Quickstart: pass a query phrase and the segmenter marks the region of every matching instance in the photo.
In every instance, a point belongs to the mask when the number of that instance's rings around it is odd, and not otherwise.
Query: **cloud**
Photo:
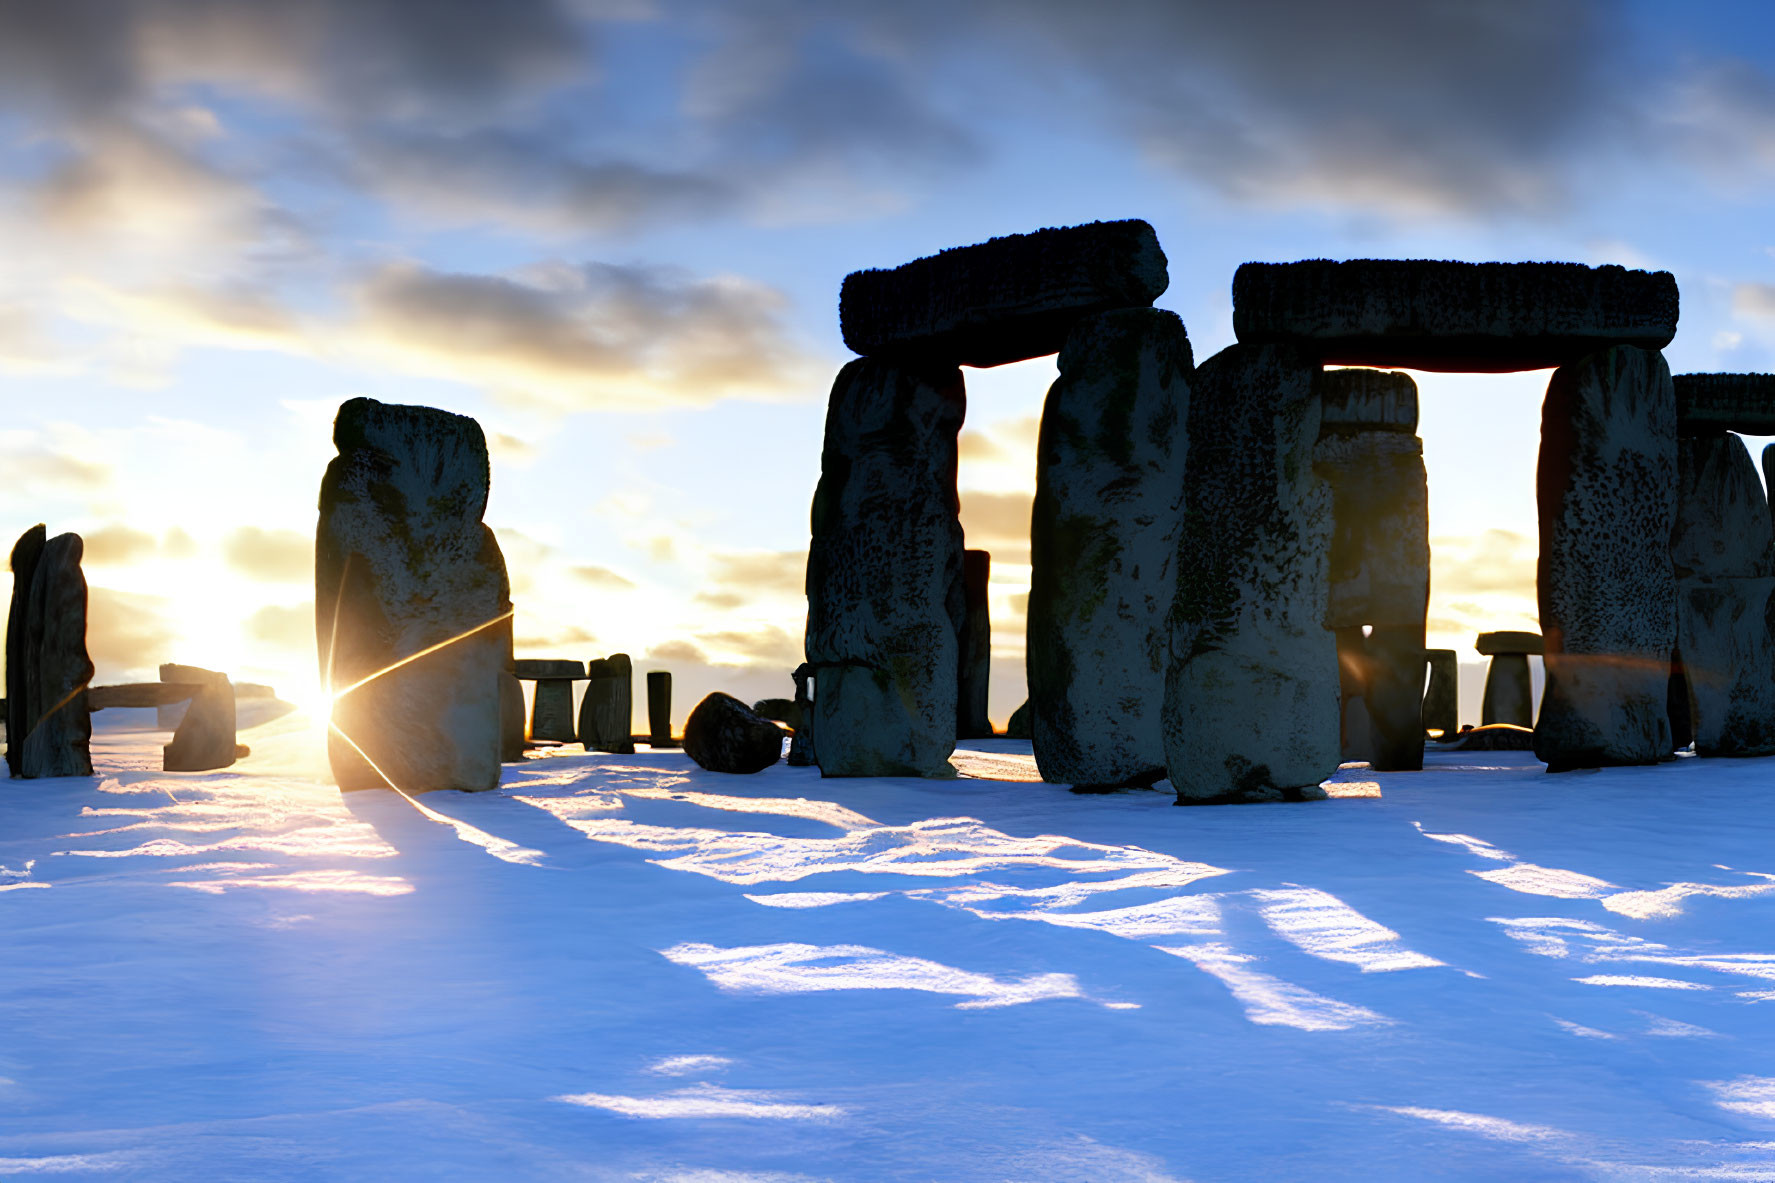
[[[410,262],[374,270],[357,289],[358,332],[368,343],[413,368],[478,383],[523,402],[566,410],[640,410],[675,405],[706,405],[728,395],[779,398],[805,392],[809,361],[789,340],[781,319],[786,300],[775,290],[734,276],[699,277],[677,268],[594,263],[541,267],[522,277],[440,272]]]
[[[736,553],[718,553],[711,556],[710,579],[721,588],[763,593],[778,593],[799,596],[804,593],[807,558],[807,550]]]
[[[599,644],[595,634],[579,626],[568,626],[549,633],[533,633],[517,636],[514,640],[514,649],[521,657],[536,654],[548,656],[558,653],[562,650]]]
[[[139,559],[153,555],[159,551],[159,542],[153,535],[121,524],[114,524],[95,530],[83,532],[83,566],[125,566]]]
[[[316,645],[316,639],[313,602],[308,602],[294,606],[269,605],[254,612],[245,623],[245,631],[248,638],[258,644],[287,650],[312,652]]]
[[[1740,318],[1775,322],[1775,284],[1746,282],[1736,285],[1733,290],[1732,299],[1733,313]]]
[[[571,573],[578,578],[595,586],[616,589],[631,589],[636,586],[633,581],[604,567],[593,565],[582,565],[571,568]]]
[[[75,368],[71,358],[51,338],[41,318],[34,309],[20,303],[0,303],[0,373],[46,373],[69,372]]]
[[[90,496],[111,486],[113,475],[109,466],[73,453],[66,448],[52,445],[30,432],[8,432],[0,429],[0,470],[6,473],[11,490],[27,498],[62,493]]]
[[[645,659],[657,661],[681,661],[704,665],[709,664],[709,658],[694,644],[686,641],[672,640],[648,647],[644,652]]]
[[[312,536],[288,530],[268,530],[248,525],[233,531],[224,541],[223,554],[230,566],[256,579],[268,581],[311,581],[314,573],[314,541]]]
[[[748,667],[767,667],[791,670],[804,660],[803,637],[795,636],[776,626],[765,626],[751,631],[731,630],[696,634],[702,650],[713,654],[710,664],[727,664]],[[650,656],[658,656],[657,651],[650,651]]]
[[[1512,593],[1532,597],[1536,594],[1537,540],[1502,529],[1492,529],[1476,536],[1443,536],[1432,539],[1434,591],[1440,600],[1453,595],[1469,597],[1491,593]]]
[[[961,494],[960,516],[967,548],[991,550],[995,564],[1025,565],[1029,563],[1029,535],[1033,493],[965,490]]]
[[[168,603],[164,598],[116,591],[103,587],[89,586],[87,617],[87,646],[101,679],[155,675],[159,664],[170,659],[170,650],[178,634],[162,615]]]

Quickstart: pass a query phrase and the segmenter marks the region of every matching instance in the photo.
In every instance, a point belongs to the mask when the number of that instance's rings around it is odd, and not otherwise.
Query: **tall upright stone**
[[[657,670],[648,672],[646,679],[649,732],[649,747],[654,748],[669,748],[679,746],[672,734],[672,676],[669,671]]]
[[[1331,492],[1333,529],[1329,558],[1327,626],[1339,636],[1340,668],[1345,687],[1346,742],[1357,718],[1366,724],[1365,753],[1346,750],[1345,757],[1366,759],[1379,770],[1417,770],[1423,766],[1424,643],[1430,572],[1427,479],[1417,427],[1417,389],[1408,374],[1368,369],[1342,369],[1323,372],[1318,379],[1322,419],[1313,464]],[[1359,710],[1347,701],[1352,694],[1361,700]]]
[[[632,662],[628,654],[619,653],[603,659],[595,659],[587,664],[588,681],[578,720],[578,738],[588,751],[595,750],[616,754],[633,754],[635,750],[632,737],[633,685]]]
[[[984,550],[970,549],[964,551],[963,578],[965,605],[963,625],[959,633],[957,735],[963,739],[991,738],[993,734],[988,708],[990,681],[991,636],[989,604],[990,553]]]
[[[91,721],[85,691],[95,671],[86,648],[88,590],[81,567],[83,540],[72,532],[49,538],[40,524],[26,531],[12,550],[13,593],[9,608],[6,653],[7,762],[13,778],[83,776],[92,775],[90,752]]]
[[[813,705],[819,762],[823,776],[953,776],[948,760],[956,741],[958,644],[950,600],[962,585],[963,545],[956,488],[957,438],[966,405],[960,373],[954,366],[903,364],[864,357],[843,367],[831,392],[822,455],[822,474],[813,501],[807,578],[808,614],[806,654],[819,686]]]
[[[1324,626],[1332,520],[1330,492],[1313,471],[1313,450],[1321,426],[1314,367],[1292,347],[1236,345],[1200,365],[1191,384],[1190,447],[1170,669],[1163,714],[1165,761],[1180,804],[1319,797],[1319,785],[1339,764],[1339,692],[1335,638]]]
[[[1043,406],[1031,527],[1031,588],[1028,607],[1026,661],[1034,755],[1044,781],[1094,787],[1150,783],[1164,777],[1165,749],[1161,717],[1170,652],[1169,621],[1176,590],[1193,359],[1184,325],[1172,312],[1139,307],[1101,313],[1077,324],[1059,357],[1059,374]]]
[[[1561,367],[1553,374],[1545,400],[1537,480],[1540,544],[1537,583],[1547,676],[1535,736],[1535,752],[1553,770],[1654,762],[1669,757],[1673,742],[1667,707],[1669,673],[1676,636],[1676,585],[1668,544],[1676,517],[1677,459],[1676,410],[1673,384],[1661,353],[1619,345]]]
[[[1677,582],[1677,634],[1671,707],[1683,733],[1672,740],[1692,739],[1700,756],[1748,756],[1775,753],[1775,639],[1771,638],[1770,607],[1775,585],[1775,556],[1767,498],[1748,450],[1736,435],[1717,430],[1682,436],[1678,442],[1678,501],[1670,551]]]
[[[490,482],[485,437],[475,420],[431,408],[391,405],[360,397],[342,405],[334,426],[338,456],[330,463],[321,486],[316,546],[316,628],[321,674],[336,694],[328,759],[343,790],[392,786],[409,793],[441,789],[484,790],[497,787],[500,771],[500,676],[507,653],[500,627],[510,610],[503,589],[509,586],[497,542],[481,521]]]
[[[1458,659],[1455,651],[1446,649],[1427,649],[1426,656],[1429,672],[1423,703],[1423,719],[1426,732],[1437,732],[1435,738],[1442,740],[1452,739],[1458,730]]]

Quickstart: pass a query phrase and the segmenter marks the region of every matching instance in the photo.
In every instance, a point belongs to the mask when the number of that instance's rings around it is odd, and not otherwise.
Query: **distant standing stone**
[[[812,678],[811,667],[804,661],[791,673],[795,686],[794,702],[797,719],[795,731],[786,760],[789,765],[801,767],[818,765],[813,743],[813,710],[809,684]]]
[[[1553,373],[1545,400],[1537,482],[1540,526],[1539,603],[1545,646],[1545,688],[1535,734],[1535,752],[1550,770],[1657,762],[1673,750],[1667,704],[1669,674],[1676,635],[1676,585],[1668,543],[1675,525],[1677,474],[1675,399],[1669,372],[1660,353],[1622,345],[1584,358]]]
[[[236,761],[236,703],[234,689],[226,674],[187,666],[176,667],[180,680],[200,683],[170,742],[163,746],[163,770],[168,771],[199,772],[229,767]]]
[[[1193,354],[1183,324],[1174,313],[1153,309],[1128,309],[1100,314],[1078,324],[1059,357],[1059,374],[1043,405],[1031,526],[1031,588],[1028,605],[1026,662],[1034,756],[1045,782],[1093,787],[1152,783],[1166,775],[1161,716],[1169,654],[1169,621],[1177,586],[1178,542],[1184,499]]]
[[[526,718],[523,683],[513,674],[503,669],[499,676],[500,684],[499,701],[501,721],[500,729],[501,763],[513,763],[524,761]]]
[[[704,698],[687,719],[683,740],[684,751],[699,766],[710,771],[745,774],[755,773],[775,763],[780,756],[785,733],[777,724],[756,714],[740,701],[725,693],[715,692]]]
[[[991,637],[989,601],[990,553],[984,550],[970,549],[964,551],[963,577],[964,593],[964,616],[958,635],[958,708],[957,731],[959,738],[990,738],[993,734],[988,712],[990,681]]]
[[[588,751],[595,750],[616,754],[633,754],[635,749],[632,737],[633,691],[632,662],[629,655],[620,653],[589,662],[587,689],[582,699],[578,723],[578,738]]]
[[[1026,701],[1013,711],[1007,722],[1005,738],[1018,739],[1032,739],[1030,702]]]
[[[1235,346],[1222,351],[1197,369],[1191,392],[1189,460],[1169,675],[1163,717],[1167,769],[1181,804],[1319,798],[1319,785],[1339,766],[1339,690],[1335,636],[1324,626],[1331,519],[1330,493],[1313,472],[1312,459],[1320,424],[1314,365],[1288,346]]]
[[[808,614],[805,654],[817,677],[814,717],[819,763],[824,776],[953,776],[948,759],[955,745],[958,651],[951,592],[961,590],[962,540],[956,487],[957,439],[966,403],[960,373],[953,367],[912,367],[866,358],[845,365],[834,385],[827,415],[821,477],[813,502],[807,578]]]
[[[407,793],[441,789],[486,790],[497,787],[500,773],[500,677],[507,649],[498,627],[509,609],[503,602],[507,580],[497,542],[481,520],[490,484],[484,433],[474,420],[431,408],[389,405],[358,397],[340,407],[333,436],[339,451],[321,483],[316,550],[316,628],[321,672],[336,694],[333,719],[344,735],[329,735],[329,761],[341,789],[379,788],[388,783]]]
[[[678,742],[673,738],[671,725],[672,711],[672,676],[669,671],[657,670],[648,672],[646,679],[649,728],[649,746],[653,748],[669,748],[678,746]]]
[[[12,551],[13,593],[8,617],[7,656],[7,760],[14,778],[91,776],[90,748],[91,720],[84,692],[95,671],[86,648],[88,591],[81,567],[84,546],[79,534],[67,533],[48,539],[41,524],[25,532]]]
[[[1767,498],[1748,450],[1736,435],[1716,432],[1678,440],[1679,489],[1676,525],[1670,550],[1678,587],[1677,636],[1672,693],[1673,743],[1692,738],[1699,756],[1749,756],[1775,753],[1775,645],[1770,626],[1771,593],[1775,586],[1775,563]]]
[[[1423,720],[1426,731],[1438,732],[1441,740],[1452,739],[1458,728],[1458,659],[1455,651],[1446,649],[1427,649],[1426,657],[1429,670],[1428,683],[1423,702]]]

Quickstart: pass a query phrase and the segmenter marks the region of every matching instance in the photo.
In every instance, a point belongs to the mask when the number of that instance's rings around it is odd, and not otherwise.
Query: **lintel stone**
[[[1698,374],[1673,375],[1677,404],[1678,431],[1683,434],[1702,434],[1729,431],[1758,436],[1775,435],[1775,374]]]

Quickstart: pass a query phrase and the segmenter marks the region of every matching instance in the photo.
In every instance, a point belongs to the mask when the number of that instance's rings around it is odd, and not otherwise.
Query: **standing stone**
[[[522,680],[532,680],[536,682],[530,720],[530,737],[533,741],[574,742],[577,737],[574,714],[572,683],[586,678],[586,666],[579,661],[559,659],[521,659],[514,663],[515,674]]]
[[[1761,464],[1764,480],[1765,490],[1775,490],[1775,442],[1764,446],[1761,458]],[[1771,497],[1770,501],[1772,514],[1775,514],[1775,497]]]
[[[710,771],[744,774],[755,773],[775,763],[780,756],[785,733],[777,724],[754,713],[741,701],[720,691],[705,697],[687,718],[683,741],[684,752],[699,766]]]
[[[1562,367],[1553,374],[1545,400],[1537,479],[1539,522],[1538,599],[1544,640],[1546,681],[1535,736],[1535,753],[1553,771],[1608,765],[1652,763],[1668,757],[1673,747],[1667,708],[1668,678],[1676,636],[1676,586],[1668,543],[1675,521],[1678,472],[1674,389],[1663,357],[1654,351],[1619,345]]]
[[[523,684],[508,668],[500,672],[500,690],[499,694],[501,763],[514,763],[524,761],[526,718]]]
[[[163,771],[196,772],[214,770],[231,766],[237,758],[235,691],[226,674],[187,666],[174,666],[178,682],[196,682],[200,686],[192,696],[170,742],[163,746]]]
[[[633,754],[635,750],[632,738],[632,662],[628,654],[618,653],[604,659],[593,659],[588,666],[589,681],[581,705],[578,723],[578,738],[588,751],[595,750],[618,754]]]
[[[808,617],[805,654],[819,681],[814,716],[822,776],[953,776],[948,760],[956,742],[958,644],[948,598],[961,581],[963,543],[956,486],[957,438],[966,405],[961,376],[954,366],[911,366],[865,358],[846,365],[835,382],[827,415],[820,482],[814,496],[807,577]]]
[[[1312,366],[1292,347],[1239,345],[1224,350],[1199,367],[1192,383],[1185,513],[1163,724],[1167,767],[1181,804],[1322,797],[1319,785],[1339,764],[1339,695],[1335,636],[1324,627],[1331,523],[1330,493],[1314,473],[1312,459],[1321,419]]]
[[[336,693],[328,751],[335,780],[346,790],[393,786],[406,793],[443,789],[486,790],[497,786],[500,773],[500,677],[507,653],[499,626],[506,617],[504,564],[492,532],[481,523],[490,483],[484,435],[474,419],[424,407],[388,405],[358,397],[341,406],[333,436],[339,451],[322,480],[316,548],[316,624],[321,677]]]
[[[12,776],[20,778],[91,776],[90,749],[91,722],[85,691],[95,671],[86,648],[87,587],[80,564],[84,547],[80,535],[69,532],[46,540],[43,525],[27,530],[12,550],[13,594],[8,616],[7,653],[7,760]]]
[[[1446,649],[1428,649],[1426,655],[1429,671],[1428,685],[1423,700],[1423,720],[1426,731],[1438,733],[1436,739],[1451,740],[1458,730],[1458,659],[1455,651]]]
[[[794,701],[797,721],[786,761],[791,766],[803,767],[817,764],[813,742],[813,701],[809,691],[811,676],[811,667],[805,662],[797,666],[792,675],[795,686],[795,696]]]
[[[1677,637],[1672,693],[1674,743],[1692,739],[1700,756],[1748,756],[1775,753],[1775,641],[1771,638],[1769,608],[1775,577],[1775,559],[1767,498],[1747,449],[1735,434],[1712,432],[1678,439],[1678,513],[1670,550],[1678,588]]]
[[[1340,753],[1344,762],[1372,762],[1373,736],[1367,704],[1367,697],[1372,679],[1371,665],[1367,650],[1367,638],[1360,626],[1349,626],[1333,630],[1336,642],[1341,706],[1340,723]]]
[[[1525,728],[1533,728],[1532,674],[1526,657],[1545,653],[1543,638],[1537,633],[1518,631],[1495,631],[1479,634],[1475,647],[1480,654],[1492,657],[1483,690],[1481,725],[1505,724]]]
[[[1060,374],[1048,393],[1042,416],[1031,527],[1031,588],[1028,607],[1026,660],[1034,756],[1046,782],[1094,787],[1150,783],[1164,777],[1165,749],[1160,718],[1169,656],[1169,619],[1177,584],[1178,538],[1183,506],[1193,359],[1185,328],[1175,313],[1153,309],[1129,309],[1100,314],[1078,324],[1059,357]]]
[[[965,550],[963,568],[965,607],[962,627],[958,634],[958,739],[991,738],[993,733],[988,711],[991,646],[989,603],[990,553],[984,550]]]
[[[1340,640],[1346,700],[1354,691],[1369,728],[1365,755],[1358,756],[1379,770],[1421,770],[1423,755],[1424,636],[1429,594],[1428,490],[1421,441],[1417,436],[1417,390],[1409,375],[1369,369],[1341,369],[1320,373],[1317,383],[1323,415],[1313,465],[1331,492],[1333,530],[1329,556],[1327,626],[1342,639],[1351,629],[1370,628],[1351,669],[1343,657],[1358,648]],[[1350,738],[1352,708],[1346,705],[1346,739]]]
[[[679,746],[671,732],[672,674],[668,671],[650,671],[646,678],[649,727],[649,746],[653,748],[671,748]]]

